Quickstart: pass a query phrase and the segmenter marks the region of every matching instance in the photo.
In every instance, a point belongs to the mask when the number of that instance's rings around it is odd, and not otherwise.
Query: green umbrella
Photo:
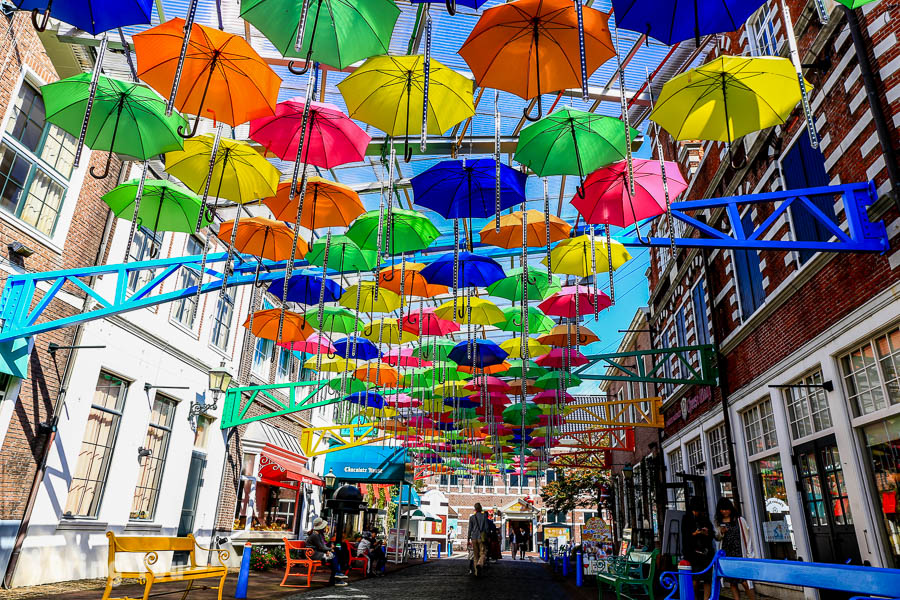
[[[369,271],[375,267],[375,252],[371,250],[363,250],[353,241],[345,235],[332,235],[328,255],[328,268],[339,272],[354,271]],[[312,244],[310,249],[306,256],[307,261],[312,265],[323,266],[325,252],[326,240],[321,238]]]
[[[163,180],[145,180],[143,188],[138,213],[139,224],[150,228],[154,231],[167,231],[189,233],[194,233],[201,206],[201,200],[196,194],[169,181]],[[129,220],[133,219],[137,193],[140,183],[140,179],[133,179],[117,186],[102,197],[117,217]],[[211,224],[207,214],[203,214],[202,228]]]
[[[321,324],[319,321],[318,312],[318,308],[308,310],[303,316],[311,326],[320,331],[327,331],[333,333],[352,334],[362,329],[364,325],[363,321],[354,317],[354,316],[348,309],[341,307],[325,306],[323,309],[323,316]]]
[[[562,380],[562,386],[567,388],[571,387],[575,387],[581,384],[582,380],[575,375],[557,371],[550,371],[536,380],[534,386],[541,389],[558,389]]]
[[[408,383],[413,386],[431,388],[445,381],[451,381],[469,379],[471,375],[458,371],[455,367],[449,367],[440,370],[436,369],[430,369],[404,377],[405,382],[408,378]]]
[[[351,394],[359,392],[363,392],[375,387],[374,384],[361,381],[348,374],[343,385],[343,394]],[[340,377],[329,380],[328,384],[331,389],[338,393],[342,393],[342,385],[341,378]]]
[[[510,364],[510,368],[502,373],[502,376],[506,376],[519,378],[522,377],[523,369],[524,368],[526,378],[537,378],[547,373],[548,369],[543,368],[533,361],[524,361],[521,359],[506,360]]]
[[[548,317],[539,308],[528,306],[528,324],[529,332],[536,334],[549,332],[553,328],[554,322]],[[506,320],[493,324],[503,331],[522,331],[522,323],[521,308],[509,306],[502,309]]]
[[[253,25],[270,41],[283,56],[291,58],[305,57],[307,65],[315,61],[340,69],[372,56],[386,54],[389,48],[392,33],[401,10],[390,0],[326,0],[310,1],[301,48],[297,48],[297,40],[304,0],[242,0],[240,16]]]
[[[382,251],[391,254],[424,250],[439,236],[439,231],[424,214],[414,211],[394,208],[390,220],[385,214],[382,223]],[[345,234],[362,249],[376,250],[380,215],[379,210],[373,210],[365,213],[356,219]],[[388,221],[392,222],[389,229]]]
[[[841,4],[852,10],[875,1],[877,0],[836,0]]]
[[[528,300],[543,300],[561,289],[560,279],[554,275],[548,280],[546,273],[532,267],[528,267]],[[501,279],[487,287],[487,295],[521,302],[522,294],[522,267],[507,271],[507,277]]]
[[[166,117],[166,101],[147,85],[99,76],[85,137],[85,145],[94,150],[109,151],[103,174],[96,175],[91,168],[91,174],[98,178],[104,178],[108,173],[112,153],[122,154],[141,160],[146,160],[163,153],[183,149],[183,138],[177,133],[178,127],[186,127],[187,121],[176,112]],[[83,73],[41,87],[47,120],[74,136],[79,137],[85,117],[91,86],[92,73]]]
[[[504,409],[502,415],[503,421],[508,424],[518,425],[522,425],[522,403],[517,403],[509,406]],[[531,401],[525,403],[525,426],[532,425],[538,422],[541,412],[540,408]]]
[[[448,358],[450,352],[456,346],[456,342],[445,340],[434,340],[413,350],[412,355],[425,360],[441,363],[449,363],[442,366],[448,370],[455,370],[455,362]]]
[[[615,118],[564,107],[520,131],[515,153],[515,160],[541,176],[556,175],[578,175],[583,182],[584,174],[624,159],[626,155],[625,123]],[[635,140],[639,132],[630,127],[630,139]]]

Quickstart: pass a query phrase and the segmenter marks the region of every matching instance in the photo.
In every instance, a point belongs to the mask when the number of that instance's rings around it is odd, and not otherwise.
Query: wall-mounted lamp
[[[15,241],[9,244],[8,243],[8,248],[11,253],[19,256],[23,258],[26,258],[34,254],[35,250],[34,250],[27,246],[23,243],[19,241]]]
[[[190,389],[190,386],[174,386],[158,385],[154,385],[149,383],[145,383],[144,386],[145,392],[149,392],[152,389]]]
[[[211,404],[192,402],[189,411],[188,420],[193,422],[194,418],[200,415],[218,409],[217,405],[219,394],[227,392],[233,380],[233,375],[223,360],[218,367],[209,370],[209,384],[208,389],[212,392],[213,400]]]
[[[60,350],[87,349],[102,349],[106,348],[106,345],[74,345],[62,346],[52,342],[48,344],[47,350],[51,355],[55,355],[56,352]]]
[[[336,482],[336,477],[333,471],[333,469],[329,469],[328,473],[324,477],[325,484],[326,488],[333,488]]]
[[[622,470],[623,475],[626,480],[633,480],[633,466],[629,464],[625,464]]]
[[[799,388],[822,389],[828,392],[834,391],[834,386],[832,380],[826,380],[819,384],[777,384],[767,386],[770,388]]]
[[[148,448],[140,447],[138,449],[138,458],[142,458],[151,456],[152,454],[152,450]]]

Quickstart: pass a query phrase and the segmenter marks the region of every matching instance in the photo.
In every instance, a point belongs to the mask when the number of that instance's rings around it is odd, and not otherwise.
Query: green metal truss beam
[[[694,345],[669,348],[591,355],[587,356],[589,363],[573,369],[573,374],[584,380],[613,381],[622,381],[638,383],[704,385],[718,385],[714,345]],[[667,375],[665,365],[674,358],[680,367],[681,378]],[[697,352],[699,356],[699,368],[692,365],[688,359],[689,352]],[[588,373],[598,367],[606,368],[606,373]],[[646,356],[652,357],[652,364],[648,367],[645,363]]]
[[[340,395],[315,401],[316,396],[328,383],[328,379],[288,383],[282,383],[232,388],[226,393],[221,428],[225,429],[269,418],[311,409],[336,403],[343,399]],[[259,414],[248,416],[250,409],[255,404],[258,408]],[[288,397],[286,403],[273,393],[277,391]]]

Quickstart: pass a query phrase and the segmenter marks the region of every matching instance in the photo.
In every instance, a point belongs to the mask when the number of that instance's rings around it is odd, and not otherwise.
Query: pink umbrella
[[[549,316],[573,318],[595,311],[595,302],[597,312],[611,306],[611,299],[604,293],[599,291],[595,293],[590,286],[567,286],[552,295],[539,304],[538,308]],[[578,315],[576,315],[576,295],[577,301]]]
[[[512,401],[507,394],[499,392],[492,392],[485,394],[485,398],[483,399],[480,394],[475,394],[468,396],[470,400],[483,403],[487,403],[495,405],[504,405],[512,403]]]
[[[557,369],[569,366],[576,367],[588,364],[589,360],[576,348],[554,348],[547,354],[537,358],[535,362],[540,366],[553,369]]]
[[[434,423],[433,423],[432,419],[425,417],[413,417],[408,420],[408,425],[411,427],[424,428],[428,428],[432,427]]]
[[[428,308],[422,310],[421,327],[421,334],[432,336],[445,336],[460,330],[460,325],[452,321],[440,318],[434,315],[434,308]],[[414,311],[403,318],[402,326],[403,330],[417,335],[420,333],[419,324],[419,313]]]
[[[310,107],[302,161],[326,169],[363,160],[371,137],[366,133],[336,106],[328,103],[311,102]],[[277,104],[274,115],[252,120],[250,124],[250,137],[283,160],[293,161],[298,158],[298,146],[300,142],[302,120],[305,102],[300,96]]]
[[[545,390],[535,395],[532,399],[533,402],[537,404],[556,404],[560,397],[559,390],[551,389],[553,390]],[[562,392],[562,400],[567,403],[576,399],[572,395],[566,392]]]
[[[421,402],[417,399],[413,398],[407,394],[401,393],[394,396],[386,398],[386,403],[390,406],[396,408],[415,408],[420,406]]]
[[[479,392],[483,388],[489,392],[498,392],[507,393],[511,388],[511,386],[499,378],[491,376],[478,376],[466,385],[464,389]]]
[[[413,349],[409,348],[391,350],[383,356],[383,361],[393,366],[408,367],[415,367],[430,366],[434,364],[429,361],[424,361],[412,355]]]
[[[551,415],[543,415],[539,415],[539,419],[538,424],[543,427],[549,426],[553,426],[557,427],[562,425],[566,421],[562,415],[556,415],[555,418],[551,419]]]
[[[529,447],[536,448],[544,448],[547,437],[534,437],[528,444]],[[559,438],[551,438],[550,443],[551,447],[555,445],[559,442]]]
[[[661,168],[658,160],[642,159],[633,159],[633,175],[635,194],[631,195],[627,179],[627,170],[626,161],[621,161],[595,171],[588,176],[571,203],[588,224],[607,224],[624,227],[639,221],[666,213],[666,205]],[[665,161],[665,169],[670,201],[674,201],[677,196],[687,188],[687,184],[681,174],[676,162]]]
[[[334,355],[336,350],[329,338],[323,335],[316,333],[305,340],[290,342],[280,342],[277,346],[299,352],[311,354],[329,354]]]
[[[413,435],[399,435],[395,438],[403,443],[408,444],[414,444],[419,445],[424,441],[421,436]]]

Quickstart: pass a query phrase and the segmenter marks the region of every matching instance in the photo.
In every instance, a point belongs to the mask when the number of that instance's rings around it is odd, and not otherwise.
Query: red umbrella
[[[589,360],[576,348],[555,348],[547,354],[537,358],[536,363],[543,367],[554,369],[559,369],[569,366],[576,367],[588,364]]]
[[[510,385],[497,377],[487,376],[481,376],[474,379],[470,383],[466,385],[464,389],[479,392],[483,389],[489,392],[497,392],[506,393],[511,389]]]
[[[371,137],[335,105],[311,101],[310,106],[302,161],[326,169],[363,160]],[[277,104],[274,115],[255,119],[250,122],[250,137],[283,160],[293,161],[298,155],[305,100],[297,97]]]
[[[277,346],[298,352],[302,352],[310,354],[335,354],[336,350],[329,338],[320,334],[314,334],[305,340],[290,342],[280,342]]]
[[[551,415],[541,414],[543,415],[539,415],[538,425],[544,427],[550,426],[559,427],[566,421],[562,415],[557,415],[551,419]]]
[[[512,403],[512,399],[504,393],[498,392],[491,392],[486,394],[483,399],[480,394],[474,394],[468,397],[470,400],[484,404],[501,405],[506,405]]]
[[[539,404],[556,404],[560,398],[560,390],[553,389],[549,389],[540,392],[533,397],[532,402]],[[573,401],[575,398],[570,394],[562,390],[562,400],[566,403]]]
[[[597,312],[611,306],[611,299],[604,293],[599,291],[595,293],[590,286],[567,286],[549,297],[539,304],[538,308],[549,316],[569,318],[575,318],[590,312]],[[578,311],[576,315],[576,302]]]
[[[438,336],[442,337],[460,330],[460,325],[453,321],[439,318],[434,314],[435,308],[428,308],[422,310],[421,321],[421,335]],[[420,334],[420,320],[418,311],[412,311],[411,314],[405,315],[402,322],[402,326],[403,330],[418,335]]]
[[[387,363],[393,366],[408,367],[415,367],[432,366],[433,363],[429,361],[424,361],[419,358],[412,355],[413,349],[409,348],[395,349],[390,351],[383,356],[382,360]]]

